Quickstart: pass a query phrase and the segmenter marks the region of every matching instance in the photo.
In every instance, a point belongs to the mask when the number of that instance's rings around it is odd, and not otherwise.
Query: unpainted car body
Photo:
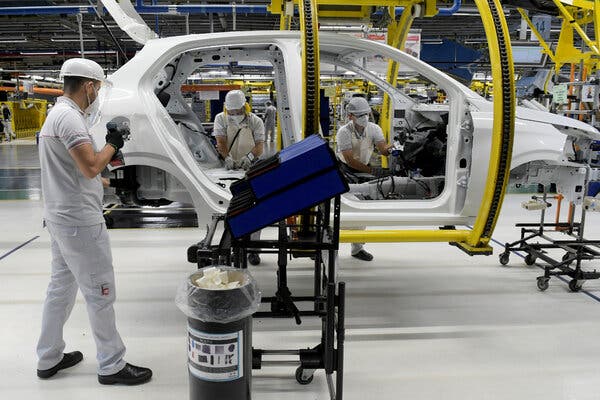
[[[124,183],[119,193],[121,200],[144,204],[169,200],[193,203],[202,226],[212,214],[225,212],[231,196],[227,185],[242,173],[224,171],[198,116],[194,114],[181,94],[181,86],[195,70],[213,65],[256,60],[268,61],[272,66],[284,147],[301,140],[302,84],[300,32],[254,31],[195,35],[149,40],[138,54],[110,77],[111,84],[103,91],[101,101],[101,118],[92,128],[96,143],[103,143],[106,123],[117,116],[126,116],[130,119],[131,138],[123,149],[128,173],[119,173]],[[450,77],[418,59],[386,45],[335,33],[320,33],[320,61],[352,72],[376,84],[394,100],[390,130],[395,134],[417,132],[416,126],[445,131],[444,144],[445,163],[442,174],[443,188],[433,198],[411,198],[400,193],[384,200],[363,197],[356,191],[342,196],[342,223],[344,227],[399,225],[414,226],[464,225],[472,223],[478,212],[486,183],[493,122],[493,104]],[[568,200],[580,201],[589,145],[600,138],[600,133],[588,124],[558,115],[517,107],[511,169],[515,183],[556,183]],[[423,104],[413,99],[365,68],[362,58],[374,55],[384,59],[393,59],[433,83],[445,92],[449,100],[447,104]]]

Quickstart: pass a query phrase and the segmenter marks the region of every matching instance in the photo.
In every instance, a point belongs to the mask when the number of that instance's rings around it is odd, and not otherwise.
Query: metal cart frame
[[[508,265],[510,252],[526,252],[525,263],[532,266],[538,258],[544,261],[544,275],[537,277],[537,286],[540,291],[545,291],[549,286],[549,281],[552,276],[569,276],[571,279],[568,284],[570,291],[577,292],[582,288],[584,281],[600,278],[600,272],[595,271],[583,271],[582,266],[583,261],[595,260],[600,258],[600,240],[588,240],[584,238],[586,211],[585,207],[582,207],[581,218],[579,222],[574,222],[575,206],[570,209],[569,223],[545,223],[546,208],[542,209],[539,223],[521,223],[514,225],[521,228],[521,238],[513,243],[506,243],[504,252],[499,255],[499,260],[502,265]],[[557,240],[547,235],[550,228],[567,235],[570,239],[564,240]],[[561,249],[566,252],[559,261],[548,254],[549,249]],[[533,200],[541,200],[547,203],[547,194],[545,188],[542,197],[532,196]],[[531,242],[535,239],[543,239],[545,243]],[[575,262],[575,267],[570,266]]]
[[[324,369],[331,400],[343,400],[343,372],[345,329],[345,283],[336,281],[336,261],[339,244],[340,216],[340,195],[302,213],[302,224],[290,223],[285,220],[275,225],[278,230],[278,240],[251,240],[249,235],[235,240],[226,229],[218,245],[212,245],[217,225],[225,220],[225,215],[215,214],[204,240],[188,249],[188,261],[196,263],[201,267],[212,265],[232,265],[238,268],[248,268],[247,256],[249,252],[261,254],[278,254],[277,289],[275,295],[262,298],[262,304],[270,304],[270,311],[259,311],[254,314],[254,318],[294,318],[297,325],[301,324],[301,317],[319,317],[322,321],[322,334],[320,343],[311,348],[287,350],[253,349],[253,369],[260,369],[264,366],[298,365],[295,375],[297,382],[304,385],[312,383],[315,370]],[[314,287],[312,296],[294,296],[288,286],[287,272],[288,258],[301,258],[314,259]],[[263,360],[266,356],[283,356],[297,357],[297,360]],[[304,307],[299,307],[297,303],[303,303]]]

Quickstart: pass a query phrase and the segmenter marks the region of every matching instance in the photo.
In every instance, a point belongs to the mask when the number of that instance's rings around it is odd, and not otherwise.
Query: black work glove
[[[115,150],[115,153],[119,151],[124,145],[124,143],[123,132],[117,129],[108,129],[108,132],[105,138],[107,144],[111,145]]]

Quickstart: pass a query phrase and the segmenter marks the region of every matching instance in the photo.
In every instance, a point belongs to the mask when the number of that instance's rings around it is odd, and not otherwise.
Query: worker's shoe
[[[83,354],[79,351],[75,351],[70,353],[64,353],[63,358],[58,364],[53,367],[49,369],[42,370],[38,369],[37,371],[37,375],[39,378],[46,379],[51,377],[55,375],[60,370],[72,367],[81,362],[83,358]]]
[[[260,264],[261,260],[259,255],[255,253],[251,253],[249,254],[248,255],[248,261],[251,265],[256,266]]]
[[[368,252],[364,250],[360,250],[358,253],[354,254],[352,254],[352,257],[356,258],[363,261],[372,261],[373,259],[373,255]]]
[[[152,372],[150,369],[136,366],[126,363],[124,368],[115,374],[109,375],[98,375],[98,383],[106,385],[118,384],[129,385],[135,385],[142,384],[149,381],[152,376]]]

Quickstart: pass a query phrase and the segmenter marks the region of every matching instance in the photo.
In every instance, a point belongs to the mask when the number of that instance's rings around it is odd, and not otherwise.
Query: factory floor
[[[372,263],[361,262],[350,257],[348,244],[340,246],[340,279],[347,283],[347,300],[344,393],[345,399],[501,399],[578,399],[597,399],[600,376],[600,318],[600,281],[587,281],[582,292],[570,293],[565,282],[552,278],[547,292],[538,292],[535,278],[543,272],[536,266],[527,267],[521,257],[513,254],[508,268],[499,265],[497,256],[502,249],[495,241],[493,257],[470,257],[447,244],[369,244],[366,248],[376,256]],[[117,282],[117,323],[128,349],[125,360],[154,369],[152,382],[138,387],[106,387],[96,382],[95,348],[81,295],[65,328],[67,351],[80,350],[86,355],[82,363],[45,381],[35,377],[36,360],[34,348],[40,331],[41,310],[49,275],[50,256],[49,237],[41,222],[41,202],[32,195],[29,200],[0,200],[0,343],[0,399],[188,399],[186,319],[173,302],[177,287],[196,267],[186,262],[186,248],[203,236],[199,228],[159,229],[118,229],[110,231]],[[328,390],[323,373],[318,371],[311,385],[301,386],[294,379],[294,367],[269,367],[253,373],[253,398],[263,400],[328,399]],[[299,327],[290,319],[254,321],[254,347],[292,349],[316,345],[320,337],[319,322],[307,317]],[[536,221],[538,213],[522,211],[519,203],[529,197],[525,195],[508,195],[493,239],[501,243],[518,238],[515,222]],[[289,280],[293,294],[307,294],[312,288],[312,269],[309,261],[297,260],[290,263]],[[271,294],[275,283],[275,256],[263,256],[262,266],[251,268],[264,294]],[[587,238],[600,237],[600,215],[588,214]]]

